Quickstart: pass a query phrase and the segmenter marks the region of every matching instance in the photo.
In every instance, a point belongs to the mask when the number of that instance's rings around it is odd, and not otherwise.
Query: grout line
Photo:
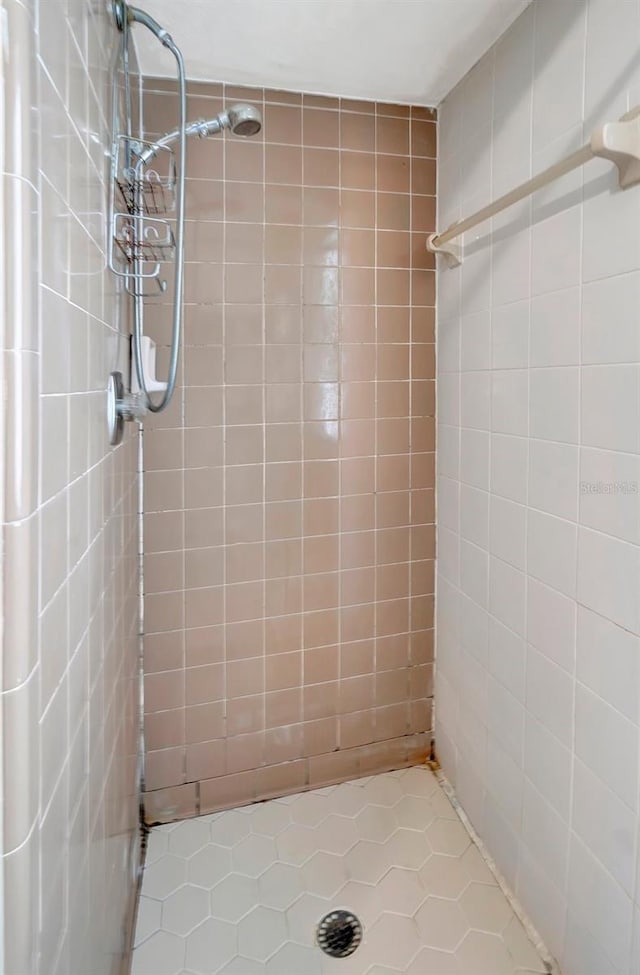
[[[338,592],[337,596],[338,688],[337,693],[340,700],[344,670],[344,653],[342,629],[343,623],[343,600],[342,595],[343,567],[343,466],[342,443],[343,403],[344,389],[342,353],[344,342],[343,313],[344,305],[343,296],[344,279],[342,209],[343,205],[342,138],[342,116],[339,110],[337,114],[338,128],[338,215],[337,229],[338,251],[338,330],[337,353],[338,357],[337,368],[337,410],[338,440],[337,449],[338,491],[337,510],[338,514],[337,535],[338,560],[337,565]],[[342,709],[339,701],[334,723],[336,748],[340,749],[342,734]]]
[[[221,301],[222,305],[221,337],[222,373],[221,379],[222,393],[222,415],[220,419],[222,428],[222,505],[222,620],[221,625],[223,629],[222,708],[222,716],[224,731],[223,750],[223,766],[227,774],[228,702],[228,669],[229,663],[226,640],[228,583],[227,573],[227,442],[225,433],[227,428],[226,405],[227,355],[227,318],[226,285],[227,227],[227,145],[224,132],[220,133],[222,141],[222,178],[221,182],[222,198],[222,256],[223,260]],[[200,785],[199,780],[196,784],[196,797],[198,810],[200,807]],[[226,91],[223,87],[220,94],[224,103]]]
[[[266,747],[267,725],[267,651],[266,642],[267,594],[268,582],[266,569],[267,535],[267,347],[266,324],[266,296],[265,292],[266,270],[266,232],[267,228],[266,207],[266,170],[267,144],[263,134],[261,143],[262,149],[262,242],[261,257],[262,261],[261,306],[262,378],[261,396],[262,416],[262,549],[261,553],[262,589],[262,611],[261,632],[262,682],[261,693],[262,713],[261,728],[263,739],[263,765],[268,766]],[[264,117],[264,89],[259,89],[261,94],[260,106]]]
[[[380,348],[378,328],[379,320],[378,288],[379,270],[378,235],[379,211],[378,160],[378,107],[377,102],[374,107],[373,157],[374,175],[373,197],[374,205],[373,233],[374,255],[373,261],[374,267],[374,331],[373,340],[375,347],[374,400],[373,490],[374,515],[373,528],[373,652],[373,662],[372,666],[373,676],[373,739],[377,737],[377,718],[375,706],[378,692],[378,651],[379,647],[378,630],[379,619],[378,588],[379,571],[378,546],[379,535],[378,514],[379,408],[379,380]],[[411,408],[409,391],[409,412]],[[411,386],[409,373],[409,390]]]

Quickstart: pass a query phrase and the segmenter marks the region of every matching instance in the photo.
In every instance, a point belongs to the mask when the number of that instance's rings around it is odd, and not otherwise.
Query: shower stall
[[[367,127],[363,154],[347,151],[342,162],[353,170],[340,181],[340,141],[349,146],[350,108],[338,115],[338,103],[254,89],[200,85],[188,95],[204,118],[188,123],[183,59],[170,34],[145,12],[117,1],[113,6],[126,82],[130,29],[142,25],[174,56],[178,81],[144,79],[142,94],[144,139],[133,134],[129,119],[113,136],[110,206],[111,267],[131,298],[133,321],[130,378],[115,370],[109,384],[110,439],[118,443],[128,419],[144,423],[144,545],[143,659],[145,754],[145,812],[148,822],[163,821],[335,780],[349,774],[409,764],[429,753],[431,720],[433,567],[433,275],[428,256],[412,252],[409,235],[432,227],[435,130],[432,114],[424,109],[355,109],[354,128]],[[429,174],[410,177],[404,129]],[[231,140],[203,147],[193,165],[191,135],[203,140],[227,129]],[[378,182],[389,215],[377,217],[371,191]],[[389,157],[376,178],[375,132]],[[166,383],[155,376],[156,357],[169,363]],[[393,212],[394,192],[402,192],[402,213]],[[245,146],[233,136],[254,137]],[[375,258],[376,241],[386,252]],[[185,248],[185,223],[192,233]]]
[[[378,975],[636,975],[640,970],[640,531],[638,522],[640,362],[640,112],[640,0],[376,2],[375,13],[343,0],[148,1],[148,11],[119,0],[0,0],[4,39],[0,61],[1,242],[0,476],[0,971],[5,975]]]

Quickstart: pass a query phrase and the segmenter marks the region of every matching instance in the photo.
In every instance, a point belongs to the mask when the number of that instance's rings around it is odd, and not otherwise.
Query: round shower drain
[[[358,918],[351,912],[344,910],[337,910],[329,913],[319,922],[317,930],[317,941],[322,950],[330,956],[339,958],[351,955],[361,943],[363,934],[362,926]]]

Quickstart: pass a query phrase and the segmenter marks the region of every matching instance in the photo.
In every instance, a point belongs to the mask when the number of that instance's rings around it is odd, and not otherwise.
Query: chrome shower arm
[[[220,132],[230,124],[224,122],[224,113],[211,120],[198,120],[186,125],[186,137],[197,136],[203,139]],[[145,165],[154,159],[160,149],[170,145],[180,139],[181,129],[177,128],[159,139],[152,145],[148,146],[140,156],[140,163]]]
[[[243,138],[252,136],[259,132],[262,126],[262,115],[254,105],[242,103],[238,103],[224,110],[212,119],[205,120],[201,119],[186,125],[186,136],[196,135],[202,139],[219,133],[226,129]],[[168,146],[180,137],[180,128],[166,134],[142,153],[141,160],[145,165],[152,160],[161,148]]]

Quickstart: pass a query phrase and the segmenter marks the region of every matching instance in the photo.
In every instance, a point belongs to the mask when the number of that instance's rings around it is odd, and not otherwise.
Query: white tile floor
[[[152,829],[150,836],[136,934],[132,975],[386,975],[530,975],[547,971],[433,774],[421,766]],[[347,908],[358,915],[364,927],[364,941],[349,959],[332,959],[315,945],[315,926],[324,915],[335,908]]]

